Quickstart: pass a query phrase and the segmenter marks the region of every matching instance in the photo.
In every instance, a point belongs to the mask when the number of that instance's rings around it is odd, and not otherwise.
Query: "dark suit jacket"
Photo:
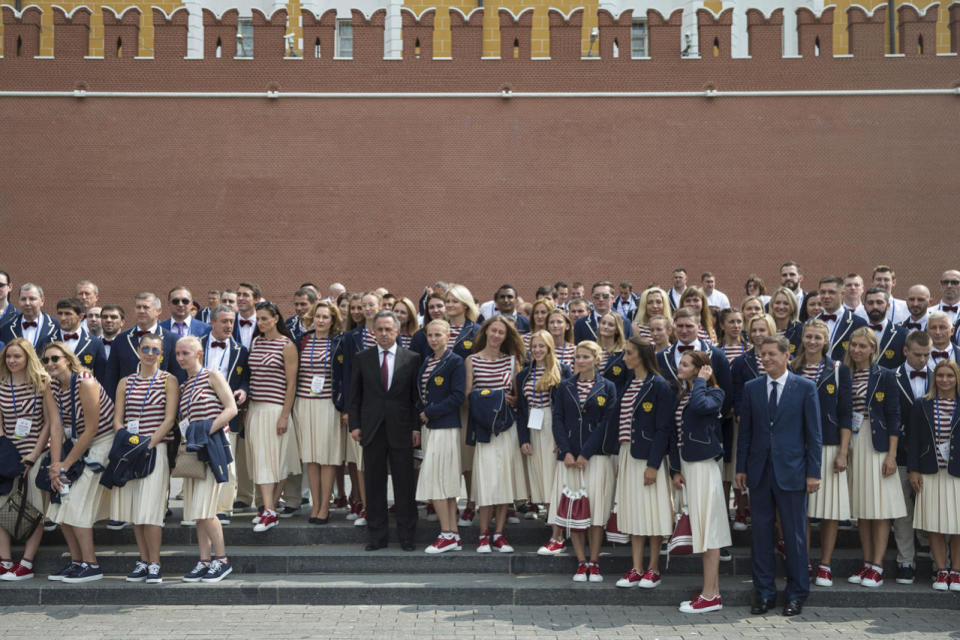
[[[248,350],[230,336],[227,340],[228,351],[225,356],[229,364],[226,380],[232,392],[243,390],[247,395],[249,391]],[[229,424],[230,430],[235,433],[243,433],[239,412]],[[210,333],[201,339],[202,350],[206,357],[208,343],[211,338]]]
[[[806,478],[821,478],[821,421],[817,390],[813,382],[791,372],[780,395],[773,421],[769,415],[766,375],[751,380],[745,386],[738,440],[737,473],[746,473],[749,487],[756,487],[763,476],[764,468],[769,457],[776,484],[784,491],[803,491],[806,487]]]
[[[11,303],[7,303],[5,307],[0,312],[0,330],[7,324],[13,321],[17,316],[19,312]]]
[[[34,347],[37,354],[41,354],[44,346],[50,342],[59,340],[60,336],[59,329],[59,323],[57,319],[41,311],[41,313],[37,320],[38,324],[38,333]],[[10,343],[14,338],[22,337],[22,313],[18,312],[11,320],[6,323],[0,331],[0,339],[5,343]]]
[[[877,357],[876,364],[888,369],[896,369],[905,362],[905,357],[903,353],[905,342],[908,332],[906,328],[899,326],[895,326],[890,322],[887,323],[882,334],[877,336],[879,344],[879,352]]]
[[[351,373],[348,416],[351,431],[358,428],[362,431],[361,445],[368,445],[373,439],[379,428],[385,428],[390,448],[408,448],[412,446],[411,433],[419,428],[417,407],[419,399],[418,376],[420,365],[420,355],[397,345],[392,382],[389,390],[384,389],[381,379],[378,346],[361,351],[354,357]]]
[[[829,354],[832,360],[842,362],[849,344],[850,334],[856,329],[867,325],[867,322],[861,317],[853,313],[848,309],[841,307],[837,322],[831,339],[830,350]]]
[[[75,353],[82,365],[92,370],[96,379],[102,384],[104,377],[107,359],[104,345],[99,338],[90,335],[87,331],[80,329],[79,331],[80,337],[76,346]]]
[[[574,343],[578,344],[585,340],[598,341],[598,320],[596,312],[592,312],[575,322],[574,327]],[[629,340],[633,335],[632,325],[628,322],[624,322],[623,327],[625,339]]]

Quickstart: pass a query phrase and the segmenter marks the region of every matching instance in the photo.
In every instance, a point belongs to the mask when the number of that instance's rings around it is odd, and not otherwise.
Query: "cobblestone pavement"
[[[465,606],[461,607],[391,606],[149,606],[138,607],[114,606],[0,607],[2,637],[6,640],[25,638],[67,639],[144,638],[171,640],[191,638],[261,638],[266,640],[304,638],[385,638],[451,639],[596,638],[685,639],[836,638],[846,640],[857,638],[960,638],[960,610],[927,610],[812,608],[792,620],[773,614],[756,618],[740,607],[695,617],[680,614],[674,607],[569,606],[563,607],[525,606]]]

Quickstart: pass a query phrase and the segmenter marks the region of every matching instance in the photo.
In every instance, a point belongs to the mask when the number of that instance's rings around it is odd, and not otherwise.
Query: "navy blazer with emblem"
[[[694,344],[696,351],[708,351],[710,355],[711,365],[719,388],[724,391],[723,406],[723,416],[727,414],[733,406],[733,384],[729,362],[722,351],[699,337]],[[675,354],[679,343],[673,343],[671,346],[657,353],[658,365],[663,376],[672,386],[676,392],[681,388],[677,375]]]
[[[454,344],[448,344],[448,349],[465,360],[472,353],[476,335],[480,327],[480,324],[466,319]],[[430,358],[433,352],[426,339],[425,330],[420,328],[412,337],[410,345],[408,348],[420,354],[422,359]]]
[[[821,362],[820,374],[815,382],[817,387],[821,418],[822,445],[840,445],[840,429],[852,430],[852,378],[850,370],[847,365],[832,360],[828,357],[824,357]]]
[[[97,381],[103,384],[107,361],[106,350],[101,340],[82,328],[78,328],[79,338],[74,353],[78,358],[82,365],[92,370]],[[62,340],[62,330],[56,339]]]
[[[425,359],[421,364],[418,375],[419,409],[429,418],[425,426],[431,429],[461,428],[460,409],[466,399],[466,371],[464,359],[448,350],[440,358],[425,385],[422,382],[423,374],[431,360]]]
[[[881,335],[877,336],[879,345],[879,349],[876,364],[888,369],[895,370],[905,362],[904,350],[905,342],[908,332],[906,328],[892,323],[888,321]]]
[[[682,427],[679,431],[675,428],[670,430],[670,463],[672,472],[681,472],[681,461],[693,462],[711,459],[718,459],[723,455],[722,436],[723,407],[725,404],[724,391],[718,387],[707,388],[705,379],[698,377],[693,380],[690,398],[682,414]],[[674,411],[679,401],[674,398]]]
[[[39,356],[42,352],[44,346],[50,342],[59,340],[60,336],[59,327],[59,320],[41,311],[37,319],[38,324],[36,337],[36,341],[33,345],[34,349]],[[8,343],[17,338],[23,337],[22,328],[23,313],[17,312],[15,317],[0,329],[0,338],[4,343]]]
[[[248,350],[230,336],[225,342],[227,343],[227,351],[225,357],[230,364],[228,368],[226,380],[232,392],[242,390],[245,394],[249,394],[249,387]],[[238,434],[244,432],[239,413],[229,423],[230,430]],[[207,347],[211,337],[211,333],[201,339],[201,347],[206,358]]]
[[[903,437],[899,401],[899,389],[897,385],[895,372],[873,364],[870,370],[866,394],[872,439],[875,451],[880,452],[887,452],[889,448],[889,436]]]
[[[553,432],[556,445],[558,449],[557,458],[561,462],[567,453],[588,459],[594,455],[612,455],[618,452],[618,434],[619,406],[614,383],[601,376],[597,376],[583,406],[580,405],[577,386],[579,373],[561,382],[558,389],[556,401],[552,406]]]
[[[855,330],[868,324],[863,318],[855,314],[842,305],[837,314],[838,316],[834,329],[830,337],[830,347],[829,354],[832,360],[839,361],[843,361],[849,342],[849,336]],[[822,312],[818,317],[820,319],[825,312]]]
[[[200,338],[204,337],[210,333],[211,329],[210,325],[196,318],[191,318],[190,324],[188,328],[188,335],[194,336]],[[172,317],[158,323],[166,331],[170,331],[175,337],[179,337],[173,326],[173,320]]]
[[[528,401],[523,391],[523,389],[531,372],[531,364],[527,364],[516,376],[517,407],[516,408],[517,416],[518,438],[521,444],[530,443],[528,423],[529,425],[529,415],[530,409]],[[562,381],[572,376],[572,371],[567,365],[559,364],[560,369],[561,381]],[[556,401],[559,384],[558,384],[550,390],[551,414],[553,405]]]
[[[136,325],[119,333],[114,340],[105,370],[103,385],[110,397],[115,398],[118,385],[120,379],[135,372],[139,365],[138,349],[140,340],[137,334],[138,328]],[[164,329],[158,325],[157,332],[163,339],[161,369],[174,375],[181,384],[186,380],[186,374],[176,361],[175,354],[175,345],[178,338],[176,334]]]
[[[674,414],[676,399],[669,385],[662,376],[650,372],[642,383],[636,397],[631,423],[630,444],[630,455],[635,459],[648,461],[646,466],[659,469],[669,447],[671,429],[674,425]],[[621,404],[623,396],[621,392]]]
[[[913,408],[923,396],[915,397],[905,363],[895,370],[895,377],[899,393],[899,402],[901,421],[901,430],[902,436],[898,442],[897,462],[898,466],[906,466],[908,461],[907,450],[909,439],[908,429]],[[929,386],[933,380],[933,370],[928,365],[925,370],[926,374],[925,383],[925,390],[929,390]]]
[[[596,312],[594,311],[576,321],[574,325],[574,343],[577,344],[585,340],[598,341],[598,317]],[[628,341],[633,335],[633,331],[632,324],[628,322],[623,322],[624,338]]]
[[[910,441],[908,447],[908,471],[926,474],[934,474],[939,472],[939,465],[937,453],[935,432],[936,426],[935,405],[934,400],[923,398],[917,401],[910,414],[908,432]],[[947,471],[951,476],[960,477],[960,420],[960,408],[955,408],[951,422],[947,466]],[[960,407],[960,397],[954,397],[955,407]]]

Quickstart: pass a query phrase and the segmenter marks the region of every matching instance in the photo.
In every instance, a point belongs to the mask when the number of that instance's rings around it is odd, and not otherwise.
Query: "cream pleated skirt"
[[[478,442],[474,448],[474,458],[472,466],[472,497],[477,506],[488,506],[511,503],[518,499],[525,497],[526,487],[516,426],[514,425],[498,435],[492,436],[489,443]]]
[[[467,428],[469,412],[467,405],[463,405],[460,409],[461,439],[460,451],[461,461],[461,468],[464,473],[472,471],[475,452],[475,447],[467,444]]]
[[[110,496],[114,491],[109,491],[99,484],[100,474],[85,468],[82,474],[70,487],[69,497],[65,505],[50,503],[45,517],[53,522],[80,528],[91,528],[95,522],[110,517]],[[98,462],[106,467],[114,436],[113,431],[96,437],[89,448],[85,457]]]
[[[183,478],[183,507],[184,513],[183,520],[200,520],[214,518],[218,511],[218,505],[221,494],[221,487],[229,485],[229,480],[225,483],[217,483],[214,475],[208,465],[205,471],[205,475],[203,479]]]
[[[301,474],[300,456],[297,448],[296,423],[292,415],[288,421],[288,427],[284,435],[278,435],[276,426],[283,409],[282,405],[263,402],[251,402],[248,410],[245,437],[247,459],[252,478],[255,484],[270,484],[279,482],[291,475]]]
[[[526,463],[530,492],[530,500],[534,503],[547,503],[553,498],[556,473],[557,456],[554,450],[555,443],[552,428],[552,413],[548,407],[544,411],[542,429],[538,430],[533,429],[529,431],[532,456],[523,456]]]
[[[960,478],[950,475],[946,469],[940,469],[937,474],[922,474],[923,483],[921,492],[915,497],[914,520],[914,527],[925,531],[950,535],[960,535]]]
[[[314,399],[296,398],[293,411],[300,448],[300,458],[303,463],[314,463],[324,465],[341,465],[345,457],[343,431],[340,422],[340,414],[335,408],[331,399]]]
[[[693,462],[681,461],[681,471],[686,483],[689,514],[692,533],[694,553],[702,553],[707,550],[731,546],[731,538],[727,508],[722,485],[722,476],[719,465],[713,459]]]
[[[619,456],[619,467],[616,484],[617,525],[621,532],[633,535],[650,536],[671,536],[673,529],[673,512],[671,500],[672,486],[667,470],[667,465],[665,459],[658,470],[656,483],[645,487],[643,478],[647,465],[647,461],[633,458],[630,453],[630,443],[622,443]]]
[[[616,490],[615,464],[611,456],[603,455],[594,455],[588,460],[586,468],[583,472],[583,485],[590,503],[591,519],[590,526],[606,526],[612,508]],[[556,516],[556,507],[559,503],[565,485],[576,491],[581,488],[581,473],[576,467],[568,468],[559,460],[556,467],[554,494],[551,500],[547,523],[554,524]],[[618,525],[620,516],[618,511]]]
[[[147,477],[128,481],[124,486],[112,489],[110,493],[110,519],[140,525],[163,526],[167,503],[170,473],[167,456],[167,443],[162,443],[153,449],[156,456],[155,469]]]
[[[839,450],[839,445],[822,445],[821,480],[819,491],[809,495],[807,517],[829,520],[847,520],[851,518],[850,497],[850,487],[847,476],[849,471],[837,473],[833,471],[835,459]]]
[[[899,476],[896,472],[884,478],[881,470],[883,461],[887,453],[875,451],[872,440],[870,424],[864,421],[858,434],[853,434],[851,443],[852,457],[848,470],[850,486],[850,514],[852,518],[863,519],[892,519],[906,516],[906,508]]]
[[[421,501],[446,499],[459,497],[461,481],[460,457],[461,429],[453,428],[431,429],[424,427],[421,432],[423,455],[417,482],[416,500]]]

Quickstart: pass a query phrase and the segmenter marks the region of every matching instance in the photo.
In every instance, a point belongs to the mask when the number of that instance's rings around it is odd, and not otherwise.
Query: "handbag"
[[[686,485],[682,490],[682,506],[673,532],[667,544],[668,556],[676,556],[689,555],[693,553],[692,534],[688,509],[688,505],[686,491]]]
[[[43,520],[43,512],[27,500],[27,491],[26,478],[22,476],[14,484],[14,489],[0,500],[0,525],[10,536],[14,543],[21,544],[30,537]]]
[[[607,541],[616,544],[625,544],[631,541],[631,536],[620,531],[618,527],[617,512],[617,505],[615,502],[613,508],[607,522],[605,529],[605,534]]]
[[[187,451],[185,442],[182,442],[177,451],[175,465],[171,472],[171,477],[176,478],[191,479],[195,479],[199,480],[204,478],[206,474],[208,466],[206,462],[200,461],[196,452],[191,452]]]
[[[591,515],[590,504],[585,485],[583,473],[581,470],[580,475],[580,489],[576,490],[570,487],[566,477],[564,487],[561,492],[560,500],[558,504],[555,524],[566,529],[568,535],[571,530],[583,531],[591,525]],[[567,477],[570,469],[566,469]]]

